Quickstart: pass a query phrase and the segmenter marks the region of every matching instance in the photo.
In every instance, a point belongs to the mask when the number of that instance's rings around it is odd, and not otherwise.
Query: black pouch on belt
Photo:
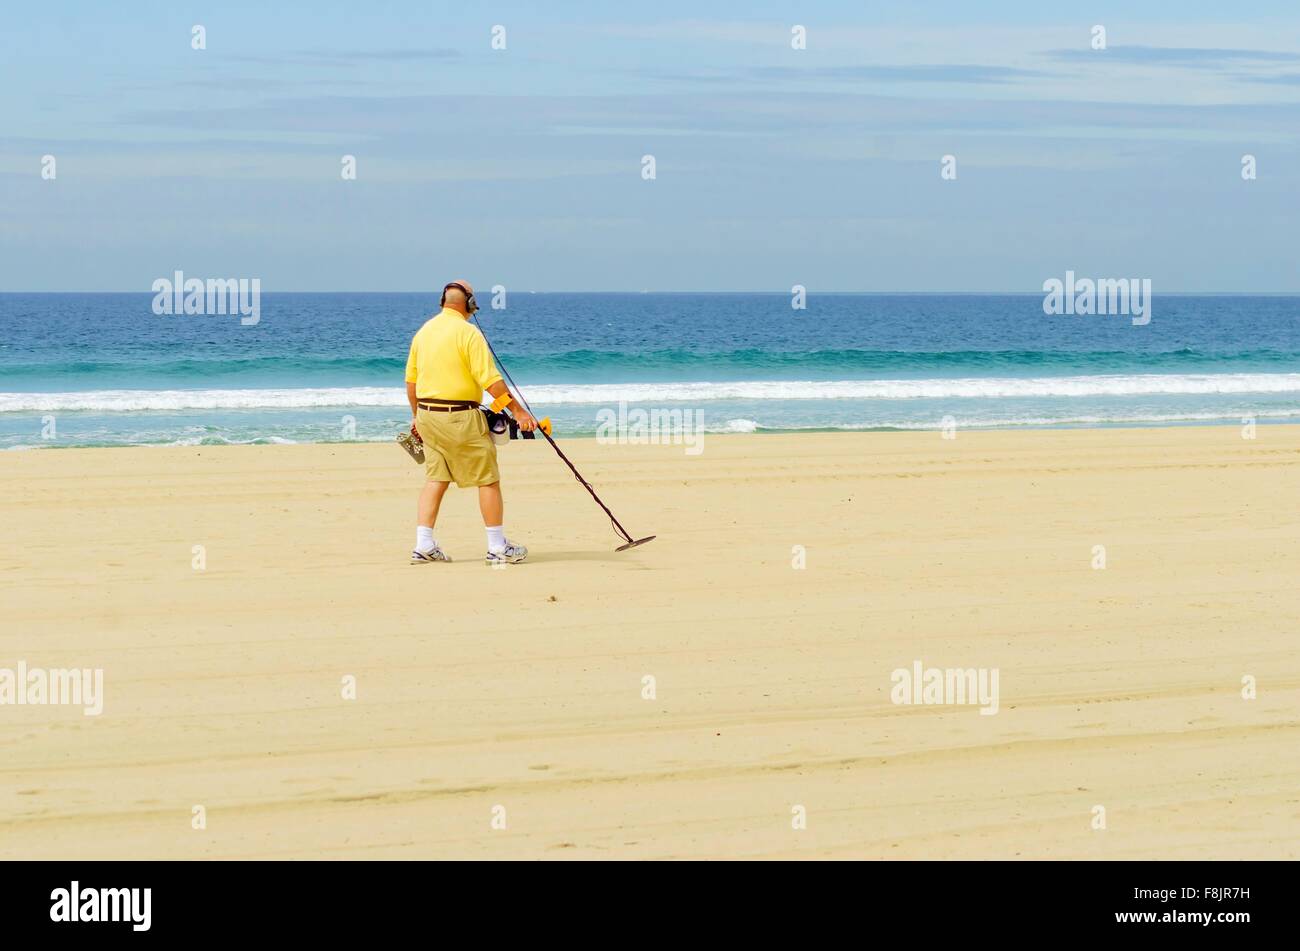
[[[494,442],[499,445],[518,438],[519,430],[517,421],[507,414],[495,412],[483,406],[482,411],[485,415],[489,433]]]

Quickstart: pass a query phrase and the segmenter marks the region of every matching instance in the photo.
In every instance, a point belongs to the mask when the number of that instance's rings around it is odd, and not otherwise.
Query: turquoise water
[[[1139,327],[1123,316],[1047,316],[1040,295],[810,295],[807,310],[793,310],[785,294],[509,294],[505,309],[480,311],[481,324],[536,412],[552,416],[561,434],[594,434],[602,411],[631,407],[693,410],[710,433],[820,429],[935,429],[947,418],[961,427],[1178,424],[1300,420],[1300,297],[1155,296],[1151,323]],[[237,316],[156,316],[150,294],[0,294],[0,448],[102,445],[388,440],[407,420],[402,374],[409,336],[437,307],[433,295],[267,293],[256,325],[243,325]]]

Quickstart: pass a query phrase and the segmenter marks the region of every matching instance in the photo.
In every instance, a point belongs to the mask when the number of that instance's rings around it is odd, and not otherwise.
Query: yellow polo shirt
[[[465,316],[450,308],[445,308],[420,328],[413,337],[406,367],[405,381],[416,384],[416,397],[426,400],[480,400],[484,391],[502,378],[495,365],[485,339],[477,327],[469,323]]]

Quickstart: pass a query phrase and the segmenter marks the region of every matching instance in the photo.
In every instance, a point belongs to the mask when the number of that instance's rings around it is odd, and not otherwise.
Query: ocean
[[[1270,423],[1300,420],[1300,296],[1155,296],[1150,323],[1135,326],[1128,316],[1045,315],[1042,295],[809,294],[806,309],[792,310],[790,295],[769,293],[508,293],[504,310],[492,310],[486,291],[479,322],[538,415],[550,415],[560,436],[595,434],[601,411],[634,408],[691,409],[708,433],[820,430],[898,430],[1027,427]],[[402,374],[410,336],[437,308],[436,293],[262,293],[259,322],[245,326],[236,315],[156,315],[151,294],[0,294],[0,449],[76,446],[179,445],[390,440],[408,421]]]

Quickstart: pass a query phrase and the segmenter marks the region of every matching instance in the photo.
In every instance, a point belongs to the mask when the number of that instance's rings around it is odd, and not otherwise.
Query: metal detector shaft
[[[634,540],[599,497],[592,486],[583,478],[577,469],[558,446],[550,434],[539,427],[535,431],[541,433],[562,460],[570,469],[574,473],[575,477],[591,495],[596,502],[609,517],[613,525],[626,542],[631,544]]]
[[[609,518],[612,525],[626,543],[615,550],[622,551],[647,543],[657,537],[652,535],[639,539],[634,539],[618,521],[611,511],[599,497],[591,485],[585,480],[577,469],[558,446],[550,434],[538,426],[536,431],[541,432],[552,448],[573,473],[576,479],[588,492]],[[497,365],[501,370],[513,394],[528,411],[532,412],[527,400],[502,363],[490,341],[484,333],[483,337]],[[482,333],[481,324],[474,318],[475,324]]]

